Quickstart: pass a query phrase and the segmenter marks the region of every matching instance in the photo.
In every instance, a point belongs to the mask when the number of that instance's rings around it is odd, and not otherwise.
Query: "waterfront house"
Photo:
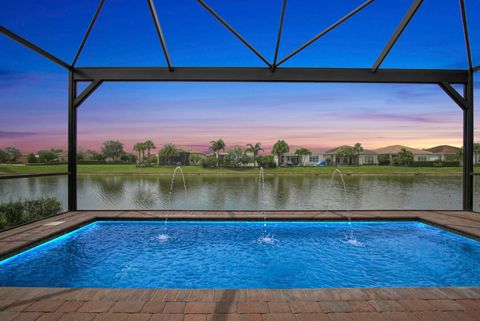
[[[458,161],[458,155],[461,148],[455,147],[456,146],[444,145],[440,145],[438,146],[437,146],[425,149],[425,151],[428,151],[438,156],[440,161],[449,162],[454,161]]]
[[[441,160],[439,154],[435,154],[427,150],[423,150],[409,147],[401,145],[392,145],[373,150],[379,155],[384,155],[388,156],[389,163],[392,164],[398,153],[403,149],[404,149],[412,153],[415,161],[419,162],[432,161],[437,161]]]
[[[328,150],[323,153],[323,158],[328,164],[335,165],[378,165],[378,154],[374,151],[365,149],[358,154],[360,155],[353,155],[349,157],[341,157],[338,153],[340,149],[345,148],[349,148],[353,149],[353,146],[343,145],[338,147]],[[356,161],[358,157],[358,162]]]

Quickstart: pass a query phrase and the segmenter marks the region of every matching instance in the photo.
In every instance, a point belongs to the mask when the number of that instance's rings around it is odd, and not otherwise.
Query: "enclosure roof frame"
[[[267,67],[188,67],[174,66],[167,49],[166,38],[161,26],[153,0],[146,0],[168,67],[98,67],[78,67],[76,64],[106,0],[100,0],[97,8],[71,64],[66,62],[3,26],[0,26],[0,33],[23,45],[67,70],[69,76],[68,99],[68,154],[68,205],[70,212],[77,209],[77,108],[105,82],[286,82],[321,83],[369,83],[436,84],[463,110],[463,144],[464,148],[463,167],[463,210],[473,210],[473,107],[473,81],[474,73],[480,71],[480,65],[473,67],[467,19],[467,11],[464,0],[459,0],[468,66],[468,69],[384,69],[381,65],[413,18],[424,0],[414,0],[371,68],[310,68],[279,67],[279,65],[288,60],[338,26],[365,10],[376,0],[368,0],[345,16],[282,59],[277,62],[287,5],[287,0],[283,0],[279,29],[276,39],[274,62],[271,63],[210,6],[203,0],[196,1],[265,63]],[[77,85],[81,82],[91,82],[81,93],[77,95]],[[452,84],[463,84],[463,94],[456,91]]]

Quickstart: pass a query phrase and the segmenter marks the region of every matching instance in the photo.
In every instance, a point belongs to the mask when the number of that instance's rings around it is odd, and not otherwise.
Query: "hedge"
[[[61,203],[55,198],[41,198],[34,200],[21,200],[0,204],[0,229],[14,226],[57,214],[61,209]]]

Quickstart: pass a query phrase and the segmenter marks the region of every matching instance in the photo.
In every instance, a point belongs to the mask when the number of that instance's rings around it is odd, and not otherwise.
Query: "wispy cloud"
[[[8,139],[21,138],[33,136],[37,135],[40,133],[33,132],[29,132],[11,131],[0,131],[0,139]]]

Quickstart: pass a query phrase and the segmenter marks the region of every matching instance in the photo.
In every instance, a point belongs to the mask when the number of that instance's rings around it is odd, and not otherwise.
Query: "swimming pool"
[[[262,222],[170,221],[166,224],[156,221],[97,221],[0,262],[0,286],[14,286],[140,288],[283,288],[372,287],[449,286],[480,286],[480,242],[419,222],[296,222],[269,222],[265,228]]]

